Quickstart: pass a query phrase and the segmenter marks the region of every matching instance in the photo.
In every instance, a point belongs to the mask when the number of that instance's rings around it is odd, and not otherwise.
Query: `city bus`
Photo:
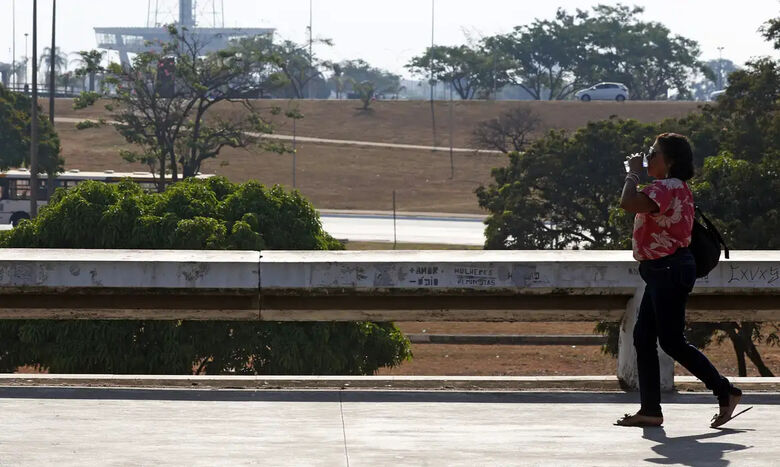
[[[44,174],[39,174],[38,201],[39,207],[45,205],[56,187],[70,188],[86,180],[95,180],[108,183],[117,183],[124,179],[130,179],[138,184],[144,189],[151,192],[157,190],[159,175],[148,172],[116,172],[112,170],[106,170],[102,172],[81,171],[77,169],[71,169],[56,176],[55,184],[51,186],[48,182],[48,176]],[[25,167],[6,171],[0,171],[0,225],[9,224],[16,226],[21,220],[30,218],[30,172]],[[205,179],[213,176],[213,174],[198,174],[196,178]],[[166,178],[170,181],[172,175],[168,174]]]

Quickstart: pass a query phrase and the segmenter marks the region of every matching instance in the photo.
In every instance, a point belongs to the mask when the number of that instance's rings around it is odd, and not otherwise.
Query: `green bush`
[[[287,323],[168,321],[72,321],[16,320],[0,322],[0,371],[14,371],[18,366],[33,365],[58,373],[102,373],[191,374],[193,370],[213,374],[370,374],[384,366],[393,366],[411,357],[408,341],[392,323],[351,322],[347,323]],[[312,205],[297,192],[288,192],[277,186],[267,189],[256,182],[234,184],[223,178],[216,177],[205,180],[188,180],[175,184],[162,193],[146,193],[136,184],[126,181],[116,184],[85,182],[70,190],[58,190],[36,219],[22,222],[16,229],[0,234],[0,247],[191,249],[342,249],[342,245],[323,231],[317,214]]]

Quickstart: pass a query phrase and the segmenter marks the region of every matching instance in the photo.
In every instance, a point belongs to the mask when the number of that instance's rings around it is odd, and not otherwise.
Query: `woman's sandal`
[[[736,414],[734,414],[734,410],[740,401],[743,393],[737,388],[732,388],[732,390],[728,397],[728,401],[727,405],[720,405],[720,413],[712,417],[710,428],[718,428],[734,418],[752,408],[752,406],[747,408]]]
[[[638,427],[655,427],[663,425],[663,417],[657,417],[638,414],[626,414],[621,418],[619,419],[613,424],[617,426]]]

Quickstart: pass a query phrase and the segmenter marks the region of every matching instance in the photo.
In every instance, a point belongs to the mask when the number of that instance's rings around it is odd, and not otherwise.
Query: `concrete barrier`
[[[259,252],[219,251],[111,250],[0,249],[0,319],[200,319],[257,320],[259,313]]]
[[[184,319],[298,321],[344,321],[363,320],[386,321],[622,321],[618,373],[630,386],[637,379],[631,334],[643,288],[636,264],[628,251],[273,251],[253,252],[211,251],[58,250],[0,249],[0,319]],[[780,251],[735,251],[707,277],[699,280],[688,303],[688,319],[711,322],[740,320],[771,321],[780,320]],[[672,365],[668,357],[662,358],[663,385],[671,388]]]

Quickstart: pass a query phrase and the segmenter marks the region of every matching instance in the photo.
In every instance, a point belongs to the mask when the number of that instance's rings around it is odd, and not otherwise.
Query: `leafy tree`
[[[289,87],[294,98],[314,97],[323,87],[324,79],[322,75],[322,70],[331,67],[330,63],[309,55],[308,44],[300,44],[287,40],[275,44],[271,39],[263,37],[256,37],[240,40],[236,47],[247,52],[248,57],[261,57],[260,63],[266,69],[268,74],[267,80],[276,90]],[[331,46],[333,42],[328,39],[317,39],[315,43]],[[316,94],[308,89],[318,83],[318,89]]]
[[[503,68],[497,70],[496,55],[482,48],[474,48],[464,45],[460,46],[436,46],[427,48],[424,54],[413,58],[406,66],[413,74],[424,76],[430,76],[432,66],[434,79],[451,84],[461,99],[471,99],[475,97],[485,98],[493,89],[502,87],[509,82],[508,78]]]
[[[528,107],[519,107],[504,113],[500,117],[481,122],[474,131],[472,140],[477,147],[497,150],[507,154],[514,151],[523,152],[529,142],[531,133],[535,131],[541,122],[540,117]]]
[[[775,49],[780,49],[780,16],[769,20],[762,26],[761,31],[766,40],[773,42]]]
[[[66,53],[62,52],[59,47],[55,47],[54,59],[52,64],[52,56],[50,47],[45,47],[42,54],[39,59],[39,65],[38,63],[39,70],[46,70],[44,75],[46,84],[48,85],[51,71],[53,65],[55,71],[55,75],[63,72],[63,70],[67,69],[68,62]]]
[[[20,365],[36,365],[57,373],[130,373],[153,374],[231,373],[244,374],[371,374],[379,367],[396,365],[410,356],[409,343],[394,325],[387,323],[353,322],[349,323],[283,323],[176,321],[101,321],[5,320],[0,323],[0,371],[10,372]],[[296,191],[288,193],[278,186],[268,189],[253,181],[238,185],[217,177],[204,180],[190,179],[173,185],[162,193],[148,194],[130,180],[116,185],[88,181],[68,190],[59,189],[37,218],[0,235],[0,247],[192,249],[341,249],[341,244],[324,232],[314,207]]]
[[[374,84],[369,81],[364,81],[360,83],[353,83],[353,87],[354,91],[358,94],[361,101],[363,105],[362,110],[368,110],[370,104],[374,98],[375,90]]]
[[[95,92],[95,80],[97,73],[105,72],[105,68],[101,64],[106,53],[95,49],[89,51],[83,50],[78,52],[79,58],[74,61],[81,66],[75,70],[77,76],[89,76],[89,86],[88,90],[91,92]]]
[[[575,22],[575,18],[559,8],[555,20],[543,20],[537,19],[529,25],[517,26],[512,33],[490,37],[485,40],[487,47],[496,50],[500,55],[500,61],[505,64],[508,82],[521,87],[535,99],[564,99],[586,82],[576,71],[581,68],[578,64],[585,55],[584,29]]]
[[[624,233],[609,222],[611,212],[614,208],[622,186],[622,179],[614,174],[622,168],[622,156],[650,145],[657,132],[655,125],[613,118],[608,120],[592,122],[570,135],[561,131],[552,131],[528,145],[523,153],[510,152],[508,166],[493,169],[494,183],[486,187],[479,187],[476,192],[480,206],[491,213],[487,221],[485,248],[490,249],[537,249],[588,248],[604,249],[625,247]],[[610,155],[614,155],[613,163],[603,160]]]
[[[407,90],[406,86],[402,85],[400,79],[393,83],[384,89],[384,92],[392,96],[391,98],[397,100],[401,94]]]
[[[115,94],[107,96],[111,102],[107,107],[118,131],[128,142],[137,146],[141,150],[124,153],[125,158],[154,163],[160,176],[160,190],[164,176],[169,170],[174,181],[179,179],[180,168],[184,178],[195,176],[204,160],[217,157],[224,147],[245,148],[256,143],[267,149],[282,152],[284,147],[257,138],[252,134],[272,132],[271,128],[262,115],[256,104],[247,99],[240,99],[244,112],[229,118],[208,112],[216,103],[235,100],[234,96],[256,96],[259,85],[253,73],[260,55],[248,57],[235,48],[211,54],[204,54],[197,35],[169,26],[170,41],[160,45],[159,51],[151,51],[138,54],[130,65],[111,64],[103,81],[105,85],[115,87]],[[75,102],[87,104],[96,100],[94,94],[87,93]]]
[[[720,97],[715,105],[707,107],[705,113],[718,123],[721,130],[718,135],[718,140],[721,144],[721,149],[733,153],[735,157],[756,163],[767,157],[777,157],[780,146],[780,115],[778,108],[780,101],[780,61],[767,58],[762,58],[748,63],[744,69],[733,72],[729,77],[729,85],[724,95]]]
[[[231,50],[247,64],[254,84],[261,97],[273,92],[292,90],[288,79],[279,67],[279,62],[284,59],[276,53],[276,47],[271,39],[266,36],[256,36],[241,39],[232,43]]]
[[[401,89],[400,80],[400,76],[372,66],[363,60],[358,59],[344,61],[339,64],[345,83],[345,90],[359,94],[359,90],[355,89],[355,83],[359,84],[367,81],[373,83],[376,94],[397,93]]]
[[[593,10],[593,16],[585,15],[582,24],[588,34],[589,40],[587,60],[581,63],[581,67],[589,69],[593,80],[621,81],[629,87],[632,99],[649,100],[665,99],[671,90],[679,98],[690,98],[690,75],[699,72],[713,80],[712,71],[699,60],[700,52],[697,42],[678,35],[672,35],[668,28],[659,23],[642,21],[639,17],[645,9],[639,7],[632,8],[619,4],[615,6],[598,5]]]
[[[339,63],[335,63],[331,65],[332,73],[328,81],[336,95],[336,99],[341,99],[341,95],[345,92],[346,87],[348,83],[348,79],[344,76],[343,67]]]
[[[0,84],[0,170],[6,170],[10,167],[29,166],[31,111],[31,99],[23,94],[10,91]],[[39,112],[39,141],[38,154],[40,171],[50,174],[54,174],[61,170],[64,162],[60,155],[60,141],[54,129],[45,115]]]
[[[72,91],[79,80],[74,79],[76,75],[72,72],[68,71],[57,76],[56,84],[64,89],[66,93]]]
[[[639,17],[644,10],[639,7],[632,8],[619,4],[615,6],[599,5],[590,12],[579,10],[573,15],[560,8],[552,20],[536,20],[530,24],[516,27],[512,33],[490,37],[485,40],[486,46],[499,52],[506,67],[511,83],[522,87],[535,99],[564,99],[570,97],[579,87],[598,81],[621,81],[629,87],[633,99],[665,99],[671,90],[680,98],[690,97],[690,76],[698,71],[711,78],[711,71],[698,60],[700,53],[697,42],[670,33],[661,23],[641,21]]]
[[[701,74],[698,80],[693,82],[692,87],[692,97],[698,100],[707,101],[712,92],[728,87],[728,76],[739,68],[731,60],[725,59],[716,59],[707,61],[703,64],[713,73],[707,75]]]

